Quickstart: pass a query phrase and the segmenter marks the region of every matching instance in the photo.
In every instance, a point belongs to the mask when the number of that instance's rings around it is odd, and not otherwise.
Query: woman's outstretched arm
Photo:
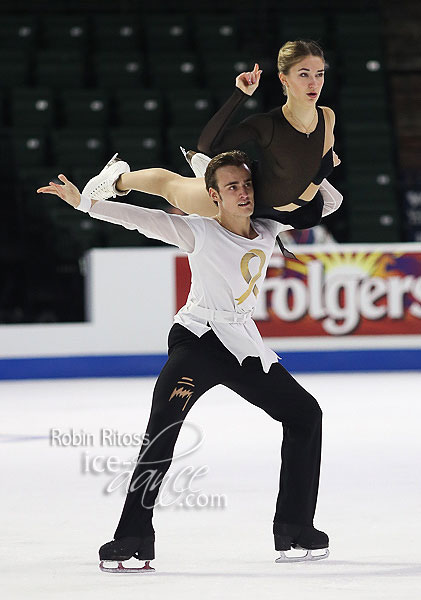
[[[198,143],[198,150],[209,155],[214,155],[220,152],[234,149],[251,140],[256,141],[260,146],[265,146],[269,143],[272,132],[272,122],[269,116],[263,115],[254,115],[232,126],[228,126],[238,108],[252,95],[259,85],[261,72],[257,63],[253,71],[241,73],[235,80],[236,86],[233,94],[209,121],[202,131]]]

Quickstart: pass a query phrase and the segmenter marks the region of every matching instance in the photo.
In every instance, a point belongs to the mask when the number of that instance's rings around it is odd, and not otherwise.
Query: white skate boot
[[[206,169],[211,159],[203,153],[196,153],[193,151],[187,151],[182,147],[180,145],[180,150],[181,150],[186,160],[197,178],[204,177]]]
[[[112,197],[120,196],[124,196],[128,194],[130,190],[122,191],[116,189],[116,182],[122,173],[130,172],[130,168],[127,162],[120,159],[116,153],[100,172],[100,173],[89,180],[82,192],[82,196],[90,199],[91,200],[106,200]]]

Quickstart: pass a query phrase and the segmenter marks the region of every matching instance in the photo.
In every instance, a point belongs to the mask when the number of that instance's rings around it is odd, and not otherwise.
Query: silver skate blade
[[[154,573],[155,569],[150,566],[150,561],[146,561],[144,567],[132,568],[124,567],[121,561],[100,561],[99,567],[102,572],[115,573],[137,573],[141,574],[150,573]],[[106,562],[115,563],[115,562],[119,563],[117,567],[107,567],[103,564]]]
[[[104,169],[108,167],[112,164],[113,164],[119,160],[121,160],[118,157],[118,153],[115,153],[105,166]]]
[[[118,157],[118,153],[115,153],[113,156],[107,163],[100,172],[99,175],[103,173],[107,168],[116,162],[120,160]]]
[[[183,147],[179,146],[180,149],[182,153],[186,159],[187,161],[187,152]]]
[[[329,548],[317,550],[299,549],[305,552],[302,554],[292,554],[287,555],[285,551],[280,551],[280,557],[274,561],[277,563],[306,562],[311,562],[320,560],[328,558],[329,554]],[[314,554],[314,552],[322,552],[319,554]]]

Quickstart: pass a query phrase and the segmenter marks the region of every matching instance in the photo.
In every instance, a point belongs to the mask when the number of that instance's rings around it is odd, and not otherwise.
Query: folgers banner
[[[388,252],[379,246],[336,246],[330,250],[308,246],[295,248],[295,253],[300,262],[273,255],[264,281],[259,284],[258,303],[254,318],[263,337],[345,336],[421,334],[421,246],[417,244],[398,245]],[[176,257],[177,310],[183,305],[187,297],[190,281],[190,271],[186,257]],[[254,266],[250,261],[250,271],[252,275]]]

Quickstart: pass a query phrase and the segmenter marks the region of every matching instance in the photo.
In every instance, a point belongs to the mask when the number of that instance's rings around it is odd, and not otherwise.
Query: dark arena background
[[[421,240],[420,160],[421,150],[421,47],[419,43],[420,4],[415,1],[301,1],[294,9],[294,3],[279,1],[133,1],[28,2],[3,0],[0,7],[0,124],[0,156],[2,199],[0,323],[78,322],[85,319],[83,297],[84,281],[83,254],[89,249],[156,244],[144,237],[75,213],[54,198],[36,196],[35,190],[63,171],[81,187],[116,150],[136,169],[162,165],[183,174],[190,174],[178,146],[195,149],[201,128],[232,91],[236,74],[258,62],[263,70],[261,86],[241,110],[238,119],[277,106],[283,98],[276,74],[276,55],[281,44],[290,39],[315,39],[323,45],[329,67],[320,102],[336,110],[335,148],[343,163],[330,178],[346,198],[341,209],[324,222],[338,242],[397,242]],[[130,200],[149,207],[164,207],[165,201],[137,193]]]
[[[270,600],[289,597],[304,600],[417,600],[421,590],[421,433],[421,0],[173,0],[0,1],[0,448],[2,455],[0,510],[0,554],[2,597],[15,600],[113,600],[125,596],[147,600]],[[314,526],[329,533],[329,559],[298,564],[276,564],[272,528],[284,429],[279,421],[221,384],[210,389],[192,406],[193,374],[184,372],[160,416],[182,400],[190,409],[175,448],[175,455],[153,513],[156,542],[155,573],[117,576],[99,571],[98,548],[112,538],[148,422],[156,379],[167,359],[167,338],[176,312],[185,304],[192,280],[187,256],[177,248],[74,209],[54,195],[35,193],[63,173],[81,189],[117,151],[133,170],[160,166],[188,177],[194,176],[178,147],[195,150],[203,127],[234,91],[235,77],[259,64],[263,72],[258,90],[236,112],[234,122],[285,103],[276,68],[278,50],[287,40],[315,40],[324,48],[327,65],[319,106],[331,107],[336,115],[334,148],[342,163],[327,178],[343,196],[342,206],[311,230],[282,232],[282,240],[299,260],[283,256],[277,247],[269,260],[265,279],[255,250],[248,251],[247,273],[240,271],[257,299],[253,317],[266,345],[279,354],[282,364],[317,401],[323,413],[322,471]],[[123,202],[175,213],[165,199],[133,191]],[[253,145],[241,148],[257,159]],[[288,441],[301,451],[293,433]]]

